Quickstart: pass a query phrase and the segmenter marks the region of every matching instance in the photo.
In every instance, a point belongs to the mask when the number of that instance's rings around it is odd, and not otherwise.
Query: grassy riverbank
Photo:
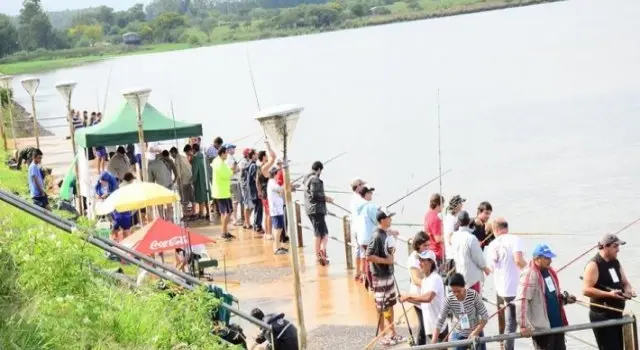
[[[179,349],[227,349],[208,333],[210,328],[209,311],[217,302],[205,291],[188,292],[171,299],[166,295],[147,287],[133,291],[119,286],[91,272],[90,266],[113,268],[119,265],[105,259],[100,250],[92,246],[79,237],[66,233],[4,203],[0,202],[0,277],[0,349],[171,349],[178,344],[185,344]],[[0,158],[0,188],[27,196],[26,173],[11,170],[5,165],[6,155],[1,151]]]
[[[130,47],[122,45],[111,45],[99,47],[53,51],[40,51],[19,55],[13,55],[0,59],[0,73],[9,74],[25,74],[70,67],[119,56],[179,50],[196,47],[262,39],[300,35],[408,21],[458,15],[559,1],[563,0],[407,0],[392,2],[388,5],[376,7],[368,10],[372,14],[360,16],[344,16],[344,19],[337,20],[326,26],[298,26],[288,27],[282,24],[274,27],[269,19],[253,19],[240,25],[236,23],[222,24],[212,29],[210,33],[205,33],[198,29],[190,28],[182,36],[186,42],[171,44],[159,44]],[[354,10],[340,8],[337,12]],[[309,15],[301,11],[301,15]]]

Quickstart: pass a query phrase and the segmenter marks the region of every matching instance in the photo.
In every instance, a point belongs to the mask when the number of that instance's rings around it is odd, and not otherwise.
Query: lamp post
[[[0,77],[0,88],[3,88],[7,90],[8,106],[8,111],[10,122],[14,147],[15,149],[19,148],[17,146],[15,130],[12,112],[13,108],[12,100],[10,91],[12,82],[14,77],[10,75],[4,75]],[[0,109],[2,107],[0,103]]]
[[[129,105],[137,112],[138,130],[138,135],[141,153],[142,168],[140,172],[140,177],[141,181],[144,181],[145,176],[143,175],[147,168],[146,146],[144,140],[144,133],[142,116],[150,94],[152,89],[142,88],[144,89],[133,89],[123,92],[123,95]]]
[[[298,322],[298,336],[300,349],[306,349],[306,343],[307,339],[302,302],[301,285],[299,271],[299,263],[298,246],[296,228],[297,225],[294,214],[294,206],[292,198],[292,189],[290,177],[290,171],[288,163],[288,148],[291,141],[292,135],[303,108],[293,105],[284,105],[260,111],[256,117],[256,119],[260,124],[265,134],[270,140],[273,146],[282,151],[283,155],[284,181],[284,187],[285,202],[288,220],[287,221],[287,231],[291,241],[290,247],[291,251],[291,260],[294,278],[295,305]]]
[[[36,141],[36,148],[40,149],[39,138],[39,133],[37,119],[35,103],[35,95],[40,84],[40,79],[36,78],[26,78],[21,81],[22,85],[31,97],[32,107],[32,118]]]
[[[82,203],[80,190],[79,169],[77,158],[77,150],[75,142],[75,130],[73,122],[73,117],[71,111],[71,106],[72,94],[77,84],[74,82],[71,81],[67,82],[63,82],[56,84],[56,88],[60,93],[65,100],[67,109],[68,120],[70,136],[74,158],[76,159],[75,164],[75,172],[76,182],[75,180],[76,194],[75,198],[76,200],[76,205],[81,215],[84,215],[84,209]]]

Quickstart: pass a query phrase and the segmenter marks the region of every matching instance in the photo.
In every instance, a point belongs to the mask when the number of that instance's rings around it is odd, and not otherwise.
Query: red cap
[[[244,157],[248,157],[250,152],[251,152],[251,149],[247,148],[246,147],[243,151],[243,155]]]

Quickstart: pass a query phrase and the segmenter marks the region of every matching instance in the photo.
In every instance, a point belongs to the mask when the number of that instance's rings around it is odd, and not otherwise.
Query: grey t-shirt
[[[372,255],[384,258],[392,254],[395,250],[395,241],[393,237],[388,236],[385,230],[379,228],[377,229],[374,237],[367,249],[366,256]],[[370,263],[372,275],[376,277],[387,277],[393,275],[393,265]]]

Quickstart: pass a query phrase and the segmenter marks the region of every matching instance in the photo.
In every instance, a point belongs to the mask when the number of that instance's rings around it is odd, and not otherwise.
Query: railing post
[[[301,218],[301,210],[299,202],[295,201],[295,221],[297,225],[296,227],[297,229],[298,247],[304,247],[303,240],[303,234]]]
[[[633,317],[634,321],[633,323],[623,324],[622,328],[624,347],[625,350],[638,350],[636,346],[636,340],[637,334],[635,318],[634,314],[625,314],[628,316]]]
[[[346,259],[347,269],[350,270],[354,268],[353,261],[353,256],[351,244],[351,240],[350,221],[348,216],[344,216],[342,222],[343,220],[343,226],[345,251],[345,255]]]

